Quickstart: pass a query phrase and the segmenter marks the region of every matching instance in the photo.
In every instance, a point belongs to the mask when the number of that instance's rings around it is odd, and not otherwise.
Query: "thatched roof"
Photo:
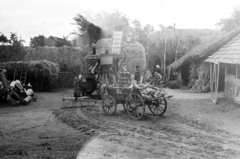
[[[217,51],[212,55],[208,57],[209,58],[205,60],[205,62],[220,63],[240,64],[240,34],[239,34],[231,40],[225,45]]]
[[[229,32],[225,32],[211,36],[203,40],[202,41],[199,45],[195,47],[188,52],[182,57],[175,62],[168,66],[168,69],[172,69],[176,70],[177,69],[188,62],[192,61],[196,61],[201,62],[218,50],[227,43],[240,33],[240,29],[239,29]]]

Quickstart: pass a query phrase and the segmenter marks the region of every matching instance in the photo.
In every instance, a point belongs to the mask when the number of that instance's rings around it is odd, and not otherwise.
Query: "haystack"
[[[26,53],[25,60],[48,60],[58,64],[61,72],[70,72],[75,75],[77,75],[83,71],[86,61],[82,56],[83,51],[79,48],[69,47],[38,47],[34,48],[28,47],[24,50],[26,50]]]
[[[112,43],[112,39],[110,38],[104,38],[106,39],[101,39],[97,41],[96,46],[96,53],[99,54],[104,54],[105,52],[106,47],[109,46],[111,49]]]
[[[188,84],[188,87],[192,89],[188,90],[191,92],[198,93],[206,93],[210,91],[210,82],[209,65],[205,63],[203,63],[199,65],[194,65],[191,69],[191,73],[189,77],[190,81]]]
[[[135,66],[138,65],[140,66],[140,70],[142,74],[146,67],[146,61],[145,50],[143,46],[139,43],[135,42],[137,43],[127,43],[123,44],[122,54],[126,55],[126,59],[125,64],[128,68],[131,73],[134,73],[135,71]]]
[[[58,77],[59,69],[59,65],[50,61],[46,60],[43,60],[39,61],[12,61],[1,63],[0,62],[0,67],[3,68],[7,69],[6,76],[9,81],[16,80],[16,79],[20,80],[20,78],[22,71],[27,69],[27,73],[26,84],[30,82],[33,87],[33,89],[38,90],[41,86],[41,89],[53,86],[56,81]]]

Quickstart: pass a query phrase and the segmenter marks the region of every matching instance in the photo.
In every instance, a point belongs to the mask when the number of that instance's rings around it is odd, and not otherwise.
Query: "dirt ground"
[[[163,117],[154,117],[148,110],[145,118],[139,121],[131,119],[126,113],[122,112],[123,108],[119,104],[116,116],[105,116],[102,111],[101,106],[101,101],[96,103],[90,102],[84,102],[81,108],[79,102],[73,104],[69,101],[62,101],[63,96],[71,96],[72,90],[59,90],[59,91],[36,93],[37,101],[33,102],[26,106],[15,107],[11,107],[4,103],[0,103],[0,158],[63,158],[92,159],[144,159],[169,158],[240,158],[240,105],[234,104],[221,97],[218,105],[214,105],[210,99],[210,94],[197,94],[189,93],[185,90],[173,90],[167,89],[168,94],[173,94],[173,98],[168,100],[168,107],[167,111]]]

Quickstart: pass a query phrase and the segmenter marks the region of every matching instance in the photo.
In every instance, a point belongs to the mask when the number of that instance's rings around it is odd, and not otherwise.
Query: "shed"
[[[182,78],[189,78],[187,77],[191,74],[183,71],[188,71],[191,65],[200,64],[210,56],[224,46],[237,35],[239,34],[240,30],[240,29],[239,29],[228,32],[224,32],[216,34],[215,34],[204,39],[202,41],[200,44],[192,49],[179,59],[167,67],[168,71],[168,72],[170,75],[172,70],[177,70],[181,72],[182,72]],[[184,77],[185,74],[189,75],[186,77]]]
[[[240,104],[240,36],[239,29],[236,31],[238,31],[235,37],[230,40],[223,46],[213,54],[207,58],[204,62],[206,62],[210,63],[210,77],[211,97],[215,105],[217,102],[219,86],[224,84],[224,97],[225,97],[230,100]],[[225,75],[221,78],[225,78],[223,83],[219,83],[220,79],[220,74],[224,74]]]

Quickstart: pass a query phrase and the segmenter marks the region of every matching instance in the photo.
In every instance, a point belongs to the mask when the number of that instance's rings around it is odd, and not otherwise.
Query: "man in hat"
[[[158,73],[161,74],[161,70],[159,65],[156,65],[156,71],[154,71]]]

